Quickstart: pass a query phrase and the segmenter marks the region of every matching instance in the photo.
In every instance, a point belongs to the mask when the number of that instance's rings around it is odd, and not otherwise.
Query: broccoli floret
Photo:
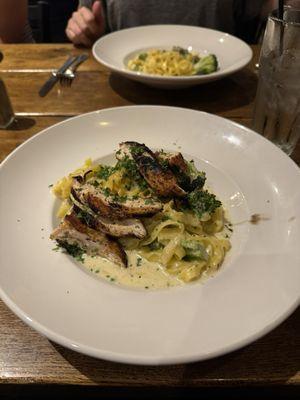
[[[211,54],[200,59],[200,61],[194,65],[195,75],[209,74],[218,70],[218,63],[217,59],[215,55]]]
[[[216,209],[222,205],[221,201],[218,200],[215,195],[205,190],[201,190],[197,189],[192,192],[188,194],[188,202],[189,206],[199,218],[205,213],[207,213],[212,214]]]
[[[186,254],[185,258],[190,259],[200,259],[206,261],[208,261],[209,256],[205,248],[202,244],[197,241],[193,240],[185,240],[187,241],[182,241],[181,244],[184,249],[186,253]]]
[[[139,54],[138,58],[143,61],[145,61],[147,59],[148,55],[147,53],[143,53]]]

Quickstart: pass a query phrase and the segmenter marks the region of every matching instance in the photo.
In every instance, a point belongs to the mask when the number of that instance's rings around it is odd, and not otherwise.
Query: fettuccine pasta
[[[137,72],[156,75],[167,76],[186,76],[208,74],[216,71],[218,67],[217,59],[215,55],[210,55],[202,57],[196,52],[187,50],[176,46],[171,50],[153,49],[140,53],[132,59],[129,60],[127,64],[128,69]]]

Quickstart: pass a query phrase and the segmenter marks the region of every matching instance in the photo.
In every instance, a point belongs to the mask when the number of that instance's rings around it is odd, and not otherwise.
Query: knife
[[[72,56],[68,58],[68,59],[56,72],[52,72],[52,74],[50,78],[46,81],[39,91],[39,96],[42,97],[46,96],[46,95],[53,87],[57,82],[59,79],[59,75],[63,73],[72,65],[76,58],[76,56]]]

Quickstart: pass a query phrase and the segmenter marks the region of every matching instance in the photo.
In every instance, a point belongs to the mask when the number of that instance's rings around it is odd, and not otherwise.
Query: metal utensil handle
[[[63,73],[75,62],[76,58],[75,56],[70,56],[66,62],[56,71],[56,74],[60,74]]]
[[[70,68],[72,72],[75,72],[79,65],[81,64],[89,58],[88,55],[84,54],[80,55],[79,55],[72,64]]]

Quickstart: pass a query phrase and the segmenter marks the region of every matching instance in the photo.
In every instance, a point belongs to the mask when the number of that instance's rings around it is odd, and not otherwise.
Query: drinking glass
[[[255,102],[253,120],[253,129],[270,140],[283,150],[286,154],[290,155],[294,149],[300,136],[300,9],[285,6],[283,19],[278,19],[275,12],[269,16],[263,41],[259,65],[259,79]]]
[[[12,106],[5,86],[3,81],[0,77],[0,129],[5,129],[10,126],[13,122],[15,118]]]

